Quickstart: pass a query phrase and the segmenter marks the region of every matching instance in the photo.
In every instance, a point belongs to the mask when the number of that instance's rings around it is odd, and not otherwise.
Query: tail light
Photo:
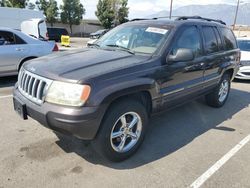
[[[58,45],[56,44],[55,43],[53,50],[52,49],[53,52],[58,51],[59,51]]]

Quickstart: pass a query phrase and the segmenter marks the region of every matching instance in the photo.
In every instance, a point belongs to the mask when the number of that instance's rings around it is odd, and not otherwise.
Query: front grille
[[[45,94],[50,85],[51,85],[52,82],[53,81],[46,78],[39,76],[27,71],[22,68],[20,71],[18,78],[18,88],[21,93],[27,98],[33,102],[38,103],[36,104],[41,104],[43,103]]]

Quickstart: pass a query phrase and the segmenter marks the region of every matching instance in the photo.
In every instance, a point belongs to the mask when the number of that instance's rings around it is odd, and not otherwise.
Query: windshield
[[[122,50],[126,50],[132,53],[134,53],[153,54],[163,43],[165,41],[169,31],[168,29],[161,27],[151,27],[143,25],[134,25],[124,26],[125,25],[115,28],[109,32],[101,38],[94,44],[98,45],[101,48],[116,48]]]
[[[250,40],[238,40],[238,44],[240,49],[243,51],[250,51]]]

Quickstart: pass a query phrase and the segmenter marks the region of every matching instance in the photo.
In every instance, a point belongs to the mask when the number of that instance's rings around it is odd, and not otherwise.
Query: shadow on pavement
[[[14,87],[14,86],[17,81],[17,76],[10,76],[6,77],[0,77],[0,88],[10,87]]]
[[[197,101],[191,102],[178,108],[160,114],[151,118],[146,136],[144,142],[137,153],[129,159],[120,163],[113,163],[105,160],[97,155],[89,144],[83,144],[83,141],[77,139],[72,137],[63,136],[59,136],[60,140],[56,142],[65,152],[69,153],[74,152],[86,160],[94,164],[98,164],[117,169],[132,169],[152,162],[162,158],[180,149],[191,142],[197,137],[203,134],[211,129],[215,129],[223,131],[235,131],[234,129],[226,127],[217,126],[229,119],[234,115],[243,109],[248,107],[250,103],[250,93],[234,89],[232,89],[229,99],[223,108],[215,109],[217,108],[212,108],[206,105],[204,99],[200,99]]]

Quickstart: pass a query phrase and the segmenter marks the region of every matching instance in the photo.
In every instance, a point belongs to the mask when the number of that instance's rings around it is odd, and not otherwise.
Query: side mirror
[[[190,61],[194,59],[194,54],[192,50],[190,49],[183,48],[179,48],[176,53],[176,55],[169,55],[167,58],[167,62],[174,62],[183,61],[181,62],[185,61],[183,62],[187,61]]]

